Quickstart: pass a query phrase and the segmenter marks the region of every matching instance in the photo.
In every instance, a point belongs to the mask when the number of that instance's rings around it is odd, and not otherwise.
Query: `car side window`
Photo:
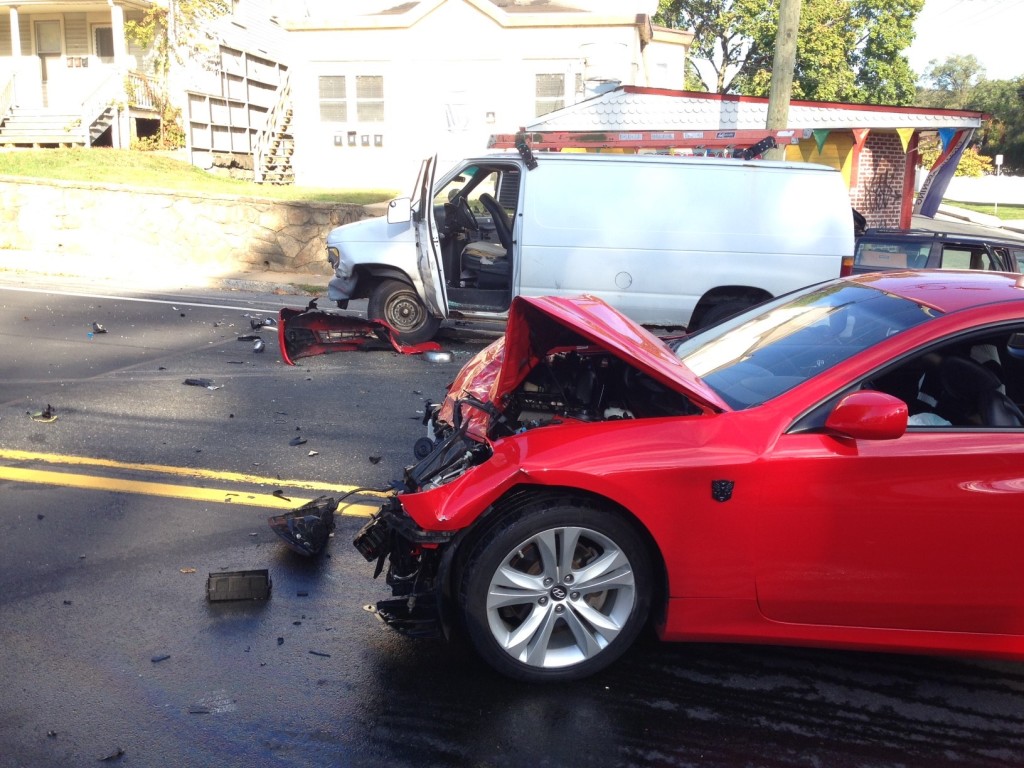
[[[1024,429],[1024,327],[955,341],[931,349],[871,378],[864,387],[888,393],[908,403],[908,429]]]
[[[991,256],[984,248],[968,248],[961,246],[943,246],[939,267],[943,269],[953,269],[994,270],[999,268],[993,264]]]

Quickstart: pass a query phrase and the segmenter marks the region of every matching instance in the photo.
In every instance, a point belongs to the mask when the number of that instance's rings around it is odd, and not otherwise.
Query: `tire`
[[[440,319],[431,316],[413,288],[409,285],[398,280],[386,279],[377,284],[368,299],[368,315],[371,319],[384,321],[394,328],[399,342],[405,344],[417,344],[430,340],[435,334],[440,326]]]
[[[470,642],[487,664],[508,677],[531,682],[576,680],[591,675],[611,664],[629,648],[646,623],[650,607],[652,577],[648,551],[642,536],[620,515],[587,502],[566,497],[534,502],[522,508],[512,519],[496,525],[472,546],[459,575],[459,612]],[[554,553],[569,543],[574,557],[557,562]]]
[[[749,302],[738,300],[730,300],[712,306],[703,316],[697,328],[692,330],[699,330],[708,327],[739,313],[753,305]]]

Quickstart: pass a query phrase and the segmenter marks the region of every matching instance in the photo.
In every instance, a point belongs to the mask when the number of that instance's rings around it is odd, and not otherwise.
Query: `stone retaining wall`
[[[33,180],[19,177],[0,177],[0,248],[69,258],[157,259],[165,270],[171,264],[208,273],[265,270],[325,275],[331,273],[325,257],[325,236],[335,227],[367,217],[364,207],[352,204],[287,202],[220,195],[202,195],[182,192],[145,190],[121,185]]]

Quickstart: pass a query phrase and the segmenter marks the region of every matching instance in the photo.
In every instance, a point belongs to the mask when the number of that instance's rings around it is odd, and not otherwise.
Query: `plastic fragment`
[[[151,657],[151,663],[158,663],[166,660],[170,658],[170,654],[158,654]]]
[[[215,385],[211,379],[201,378],[188,378],[183,381],[184,385],[203,387],[212,390],[222,389],[223,385]]]
[[[381,456],[369,456],[368,458],[371,464],[376,464],[380,462],[382,458]]]
[[[285,501],[290,501],[290,499],[284,495],[283,489],[277,489],[271,493],[272,495]]]
[[[196,572],[196,568],[192,567],[184,567],[179,570],[183,574],[191,574]]]
[[[297,436],[291,439],[289,443],[290,446],[298,446],[303,444],[307,442],[305,438]]]
[[[319,455],[319,452],[314,450],[310,450],[307,455],[311,457]]]
[[[322,496],[294,510],[269,518],[268,523],[273,531],[294,551],[305,556],[319,554],[325,547],[335,526],[334,514],[339,502],[334,497]]]
[[[312,650],[310,650],[309,653],[316,656],[330,658],[331,654],[323,652]]]
[[[253,345],[253,353],[260,353],[264,352],[265,348],[265,342],[261,339],[257,339]]]
[[[99,761],[112,761],[117,760],[124,756],[125,752],[123,748],[118,747],[115,751],[111,753],[104,757],[98,758]]]
[[[55,421],[57,418],[55,411],[51,405],[47,404],[45,408],[39,411],[30,412],[30,416],[34,421],[46,423]]]
[[[106,334],[107,330],[101,324],[94,322],[92,324],[92,332],[96,334]]]

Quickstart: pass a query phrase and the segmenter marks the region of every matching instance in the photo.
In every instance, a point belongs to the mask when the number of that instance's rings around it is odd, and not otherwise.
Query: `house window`
[[[322,122],[347,122],[346,76],[319,76],[319,85],[320,118]]]
[[[535,79],[535,116],[540,116],[561,108],[565,107],[565,74],[536,74]]]
[[[94,48],[95,54],[103,63],[112,63],[114,60],[114,49],[112,27],[94,27]]]
[[[357,99],[356,103],[357,121],[362,122],[384,122],[383,76],[356,76],[356,83]]]

